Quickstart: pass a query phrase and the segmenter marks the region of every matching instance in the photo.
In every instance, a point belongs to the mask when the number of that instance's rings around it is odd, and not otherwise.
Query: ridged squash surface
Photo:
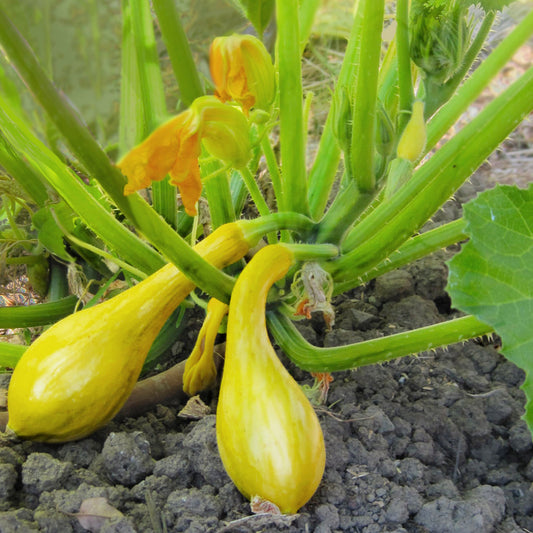
[[[258,496],[277,505],[283,513],[294,513],[311,498],[318,486],[324,472],[325,450],[322,431],[315,411],[298,385],[279,360],[269,340],[265,320],[265,307],[267,294],[273,283],[285,275],[293,260],[292,253],[282,245],[271,245],[260,250],[242,272],[233,291],[229,311],[225,360],[217,413],[216,431],[219,450],[225,468],[239,490],[248,499]]]

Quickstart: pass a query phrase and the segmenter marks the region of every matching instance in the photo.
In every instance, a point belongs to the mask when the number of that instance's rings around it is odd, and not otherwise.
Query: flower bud
[[[196,99],[190,107],[197,115],[201,125],[201,139],[208,152],[219,159],[236,168],[243,168],[251,158],[251,149],[249,137],[249,126],[248,121],[244,115],[238,108],[222,103],[213,96],[204,96]]]
[[[404,130],[400,138],[397,149],[397,155],[399,158],[406,159],[411,162],[415,162],[423,153],[426,143],[427,137],[426,130],[426,126],[424,118],[424,101],[414,101],[411,117]]]
[[[275,73],[270,55],[261,41],[252,35],[234,35],[215,38],[210,49],[210,69],[216,90],[216,95],[224,102],[230,100],[238,102],[246,113],[253,107],[269,111],[275,96]]]
[[[444,82],[454,74],[462,64],[470,40],[472,23],[467,20],[468,9],[464,3],[458,0],[433,2],[428,2],[424,0],[413,0],[410,15],[410,50],[412,60],[427,76],[440,83]]]

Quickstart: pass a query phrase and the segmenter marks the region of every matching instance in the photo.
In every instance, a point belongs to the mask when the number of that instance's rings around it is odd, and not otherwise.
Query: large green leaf
[[[465,231],[471,239],[449,263],[450,271],[448,289],[455,307],[472,314],[495,329],[503,341],[502,352],[507,358],[525,371],[526,377],[522,388],[526,395],[526,409],[524,417],[533,435],[533,183],[525,190],[509,186],[499,186],[482,194],[475,200],[465,205],[464,215],[468,224]]]

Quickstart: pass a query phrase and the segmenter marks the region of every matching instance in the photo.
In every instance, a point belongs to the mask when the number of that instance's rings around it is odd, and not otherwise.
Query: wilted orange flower
[[[169,173],[171,184],[176,185],[179,189],[185,211],[190,215],[196,215],[196,204],[201,194],[202,187],[198,159],[200,155],[202,141],[210,153],[237,168],[245,166],[250,157],[250,146],[247,120],[238,109],[224,104],[212,96],[205,96],[196,99],[188,109],[157,128],[149,137],[123,157],[117,165],[128,179],[124,192],[125,196],[150,185],[152,181],[160,181]]]
[[[252,35],[234,35],[215,38],[210,49],[210,70],[216,89],[216,95],[224,102],[230,100],[238,102],[246,113],[253,107],[268,111],[274,99],[275,89],[275,78],[274,69],[270,55],[261,41]]]

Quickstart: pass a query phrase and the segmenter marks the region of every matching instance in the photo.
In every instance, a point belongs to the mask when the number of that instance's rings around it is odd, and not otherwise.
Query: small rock
[[[45,491],[50,491],[61,488],[73,470],[71,462],[63,462],[46,453],[31,453],[22,467],[22,482],[27,492],[34,495],[38,495]]]
[[[454,500],[443,496],[432,502],[425,504],[415,518],[415,522],[425,528],[430,533],[480,533],[491,533],[496,525],[502,520],[505,512],[505,495],[501,488],[484,485],[471,490],[462,500]]]
[[[429,300],[424,299],[417,295],[413,295],[403,299],[398,302],[388,302],[383,307],[383,313],[389,322],[403,327],[414,328],[422,327],[442,321],[437,308],[434,302]]]
[[[414,293],[414,287],[412,275],[404,270],[392,270],[375,279],[375,297],[382,302],[393,301],[399,300]]]
[[[18,475],[15,467],[11,464],[6,464],[0,463],[0,511],[3,507],[2,506],[6,504],[6,500],[10,499],[14,495],[15,489],[15,485],[18,479]]]
[[[150,454],[150,446],[143,433],[138,431],[131,433],[124,432],[116,433],[110,433],[104,444],[102,452],[103,460],[105,467],[110,478],[125,486],[132,486],[138,483],[148,475],[152,473],[155,463]]]
[[[27,509],[21,509],[16,511],[0,512],[0,529],[1,533],[28,533],[34,531],[40,531],[38,524],[33,521],[32,513]]]
[[[409,514],[406,502],[401,498],[395,498],[390,501],[387,507],[386,512],[386,519],[389,523],[396,524],[402,524],[408,520]]]
[[[522,419],[519,422],[512,426],[509,432],[509,443],[512,449],[518,453],[521,454],[527,453],[533,449],[533,445],[532,436],[526,424]]]

